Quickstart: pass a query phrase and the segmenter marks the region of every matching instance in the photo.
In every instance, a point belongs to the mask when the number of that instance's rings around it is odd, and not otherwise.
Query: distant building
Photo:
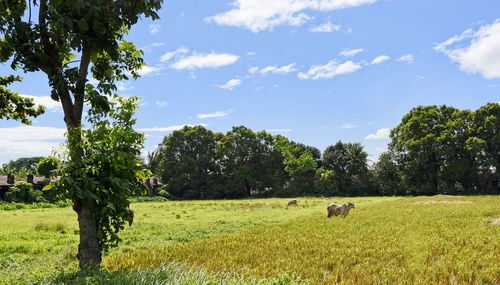
[[[47,184],[48,184],[48,178],[47,178],[43,176],[35,176],[31,174],[24,178],[16,178],[12,175],[0,175],[0,197],[1,199],[5,199],[5,193],[17,182],[22,181],[27,182],[33,184],[34,189],[37,189],[42,190],[43,187]]]

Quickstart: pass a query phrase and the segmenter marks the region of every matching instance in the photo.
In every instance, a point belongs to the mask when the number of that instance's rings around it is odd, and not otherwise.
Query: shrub
[[[48,201],[44,197],[42,191],[35,189],[33,189],[33,185],[31,183],[20,181],[10,188],[10,189],[6,194],[6,200],[10,202],[15,202],[38,203],[45,203]]]
[[[167,198],[167,199],[171,198],[171,196],[169,192],[167,190],[167,186],[162,186],[158,189],[158,193],[157,195],[161,197]]]

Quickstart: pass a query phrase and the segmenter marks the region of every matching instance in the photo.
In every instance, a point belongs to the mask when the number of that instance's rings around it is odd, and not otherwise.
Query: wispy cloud
[[[357,54],[366,51],[362,48],[357,48],[359,49],[347,49],[343,50],[338,54],[345,57],[351,57],[356,55]]]
[[[161,127],[143,128],[139,128],[138,131],[143,132],[169,132],[179,130],[185,127],[186,126],[190,127],[199,126],[197,125],[205,127],[208,125],[206,124],[198,124],[194,125],[190,124],[182,124],[180,125],[173,125],[165,127]]]
[[[344,129],[349,129],[356,128],[357,126],[356,124],[350,123],[348,122],[344,124],[340,127]]]
[[[190,56],[187,56],[170,65],[171,68],[178,70],[184,70],[186,69],[191,70],[205,68],[217,68],[228,65],[233,64],[239,59],[239,56],[231,54],[225,53],[215,53],[213,52],[208,54],[194,54]]]
[[[54,100],[49,96],[40,96],[24,95],[20,95],[23,97],[34,99],[33,100],[36,105],[42,105],[46,107],[46,110],[55,111],[62,111],[62,106],[60,102]]]
[[[268,74],[266,73],[281,74],[285,74],[297,71],[295,67],[295,62],[291,64],[285,65],[280,67],[276,66],[268,66],[260,68],[258,67],[250,67],[249,72],[253,74],[255,73],[259,73],[263,75]]]
[[[181,55],[186,54],[189,52],[189,49],[188,49],[184,47],[180,47],[173,51],[167,52],[163,54],[160,58],[160,62],[165,62],[169,61],[174,58]]]
[[[156,34],[160,31],[161,25],[159,24],[151,24],[150,26],[149,24],[150,33],[154,35],[155,34]]]
[[[462,34],[452,37],[436,45],[434,49],[444,54],[450,58],[452,62],[458,63],[461,70],[466,72],[475,74],[479,73],[486,79],[500,78],[500,20],[497,20],[492,23],[481,26],[477,31],[470,29],[465,30]],[[466,42],[466,46],[462,45]]]
[[[397,60],[403,62],[408,63],[412,63],[414,60],[414,56],[411,54],[406,54],[408,55],[404,55],[398,58]]]
[[[338,0],[334,1],[330,0],[234,0],[232,5],[234,8],[211,17],[206,18],[205,20],[220,25],[242,27],[250,30],[255,33],[266,30],[271,30],[276,27],[282,25],[299,26],[305,23],[313,17],[306,13],[310,10],[317,11],[329,11],[370,4],[376,2],[376,0]]]
[[[370,134],[364,138],[367,140],[382,140],[389,139],[390,137],[390,129],[388,128],[381,128],[383,129],[378,129],[375,134]]]
[[[363,67],[359,64],[351,61],[347,61],[343,63],[338,63],[334,60],[330,60],[327,64],[323,65],[313,65],[306,73],[300,72],[297,75],[298,78],[302,80],[313,79],[311,80],[328,79],[340,75],[345,74],[352,73],[362,68]]]
[[[288,133],[294,131],[291,129],[266,129],[265,131],[269,133]]]
[[[145,76],[157,74],[162,70],[162,68],[157,66],[153,66],[143,65],[139,71],[138,69],[138,74],[141,76]]]
[[[65,138],[64,135],[67,129],[63,128],[31,126],[16,126],[18,127],[4,128],[0,128],[0,134],[9,134],[0,136],[0,155],[5,155],[10,156],[14,155],[33,156],[46,156],[50,154],[53,148],[63,142]]]
[[[327,33],[340,31],[341,26],[339,25],[334,24],[329,21],[328,22],[317,26],[310,27],[309,30],[310,32],[317,33]]]
[[[232,90],[234,89],[242,83],[242,80],[240,79],[232,79],[228,81],[225,84],[217,86],[219,87],[219,88],[227,90]]]
[[[168,106],[168,103],[167,102],[162,100],[157,100],[159,101],[155,101],[155,106],[156,104],[157,108],[162,109]]]
[[[378,56],[372,60],[371,64],[373,65],[382,63],[390,59],[390,57],[386,55],[381,55],[379,56]]]
[[[205,113],[199,114],[198,113],[197,118],[202,119],[217,118],[221,118],[225,117],[229,115],[229,112],[225,111],[217,111],[215,112],[209,113]]]

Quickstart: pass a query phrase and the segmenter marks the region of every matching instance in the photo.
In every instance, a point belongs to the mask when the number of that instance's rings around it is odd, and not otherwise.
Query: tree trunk
[[[74,201],[73,209],[74,209],[78,216],[79,227],[80,241],[78,249],[78,254],[79,264],[80,268],[84,268],[90,266],[99,266],[101,262],[101,253],[99,246],[97,235],[97,227],[96,220],[94,216],[92,206],[79,199]]]

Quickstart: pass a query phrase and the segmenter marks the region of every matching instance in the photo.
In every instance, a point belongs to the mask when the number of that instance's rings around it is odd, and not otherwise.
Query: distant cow
[[[329,218],[333,216],[339,216],[339,215],[345,218],[349,213],[349,210],[355,208],[354,204],[350,202],[348,202],[341,205],[331,204],[327,207],[328,212],[328,216],[327,217]]]
[[[288,206],[296,206],[298,201],[296,200],[298,199],[293,199],[289,201],[288,202]]]

